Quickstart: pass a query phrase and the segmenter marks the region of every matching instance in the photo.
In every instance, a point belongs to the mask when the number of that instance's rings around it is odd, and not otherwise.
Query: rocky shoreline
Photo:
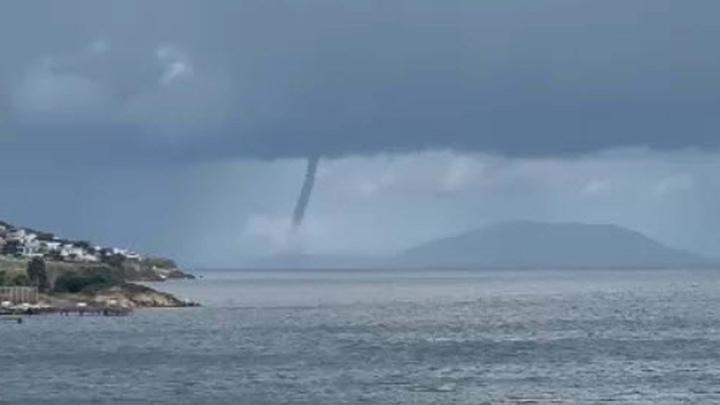
[[[13,303],[3,302],[0,308],[0,315],[33,315],[48,314],[93,313],[107,315],[126,315],[139,308],[176,308],[195,307],[200,305],[194,302],[180,299],[169,293],[161,292],[147,286],[130,283],[100,289],[96,291],[86,291],[81,293],[39,294],[36,303]]]
[[[179,299],[170,294],[157,291],[149,287],[137,284],[141,282],[159,282],[172,279],[194,279],[194,276],[181,270],[173,260],[167,258],[147,256],[126,249],[99,246],[87,241],[72,240],[59,237],[54,233],[19,227],[0,220],[0,303],[5,307],[28,304],[46,307],[67,307],[73,305],[111,305],[129,308],[152,307],[181,307],[195,305]],[[25,295],[13,292],[26,291]]]
[[[64,309],[75,307],[111,308],[176,307],[196,306],[197,304],[184,301],[168,293],[157,291],[150,287],[138,284],[144,282],[160,282],[173,279],[194,279],[194,276],[181,270],[173,260],[167,258],[146,256],[125,249],[98,246],[86,241],[77,241],[61,238],[52,233],[19,227],[0,221],[0,309],[18,311],[35,309],[52,312],[53,308]]]
[[[20,314],[25,313],[48,313],[61,312],[69,308],[109,308],[130,310],[140,308],[177,308],[198,306],[197,303],[183,300],[169,293],[163,292],[139,283],[148,282],[161,282],[174,279],[193,280],[194,276],[181,270],[169,259],[151,259],[154,261],[125,261],[118,263],[77,263],[50,261],[39,259],[27,260],[3,258],[0,265],[5,265],[6,272],[5,279],[24,280],[23,284],[15,281],[11,286],[36,288],[39,292],[33,302],[16,302],[0,299],[0,313]]]
[[[82,302],[92,306],[130,308],[128,309],[143,308],[178,308],[199,306],[199,304],[191,301],[183,300],[169,293],[158,291],[150,287],[133,283],[126,283],[124,284],[99,289],[96,291],[89,291],[77,294],[63,294],[47,295],[43,297],[53,306],[61,306],[76,305]]]

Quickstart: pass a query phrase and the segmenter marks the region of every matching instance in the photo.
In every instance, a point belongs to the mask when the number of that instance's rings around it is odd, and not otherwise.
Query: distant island
[[[195,278],[180,270],[172,259],[147,257],[125,249],[99,246],[86,241],[78,241],[61,238],[51,233],[15,226],[0,220],[0,290],[13,291],[10,287],[33,287],[39,291],[39,300],[50,306],[66,306],[81,303],[87,305],[112,305],[123,308],[146,307],[180,307],[194,304],[183,301],[171,295],[137,283],[149,281],[163,281],[169,279]],[[7,306],[15,303],[5,300],[0,293],[0,302]]]
[[[330,269],[334,268],[355,269],[651,269],[674,268],[719,268],[718,262],[693,253],[670,247],[636,231],[615,225],[553,222],[507,221],[489,225],[457,235],[429,241],[413,247],[394,256],[378,257],[365,257],[334,255],[288,254],[278,255],[256,260],[251,267],[271,269]]]
[[[615,225],[571,223],[555,223],[524,221],[510,221],[495,224],[455,236],[431,241],[409,249],[392,261],[394,265],[402,267],[429,267],[454,268],[573,269],[682,268],[704,268],[716,266],[716,262],[689,252],[669,247],[638,232]]]

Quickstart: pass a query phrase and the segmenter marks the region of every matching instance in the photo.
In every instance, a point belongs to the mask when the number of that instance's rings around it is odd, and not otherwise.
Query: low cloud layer
[[[62,235],[174,257],[186,265],[233,266],[251,263],[253,257],[299,251],[314,254],[367,255],[393,254],[417,243],[458,233],[492,222],[511,219],[612,223],[636,229],[669,244],[720,258],[720,214],[717,209],[720,198],[720,154],[647,153],[641,151],[573,159],[506,158],[482,154],[441,152],[328,159],[319,167],[315,192],[302,229],[288,234],[294,205],[306,165],[305,159],[219,161],[181,167],[164,165],[152,166],[105,167],[90,171],[80,167],[24,166],[20,169],[0,171],[4,197],[0,209],[0,219],[56,232]]]
[[[492,221],[517,218],[613,223],[635,228],[674,245],[720,257],[719,183],[716,179],[720,163],[720,63],[717,1],[631,0],[610,2],[589,0],[385,1],[252,1],[128,0],[109,3],[92,0],[38,1],[0,3],[0,178],[3,194],[0,218],[80,238],[173,256],[193,265],[235,265],[252,256],[297,250],[313,253],[384,254]],[[291,237],[287,232],[308,156],[323,156],[305,226]]]
[[[619,2],[549,0],[545,1],[357,2],[247,2],[218,0],[210,3],[171,0],[118,2],[110,6],[91,1],[11,3],[0,5],[0,48],[3,52],[0,80],[1,147],[20,155],[42,140],[69,146],[75,160],[89,156],[122,159],[210,160],[236,157],[277,158],[314,155],[337,156],[437,149],[486,152],[511,156],[567,156],[627,147],[661,149],[714,149],[719,145],[720,57],[715,48],[720,37],[716,20],[720,5],[713,1],[634,0]]]

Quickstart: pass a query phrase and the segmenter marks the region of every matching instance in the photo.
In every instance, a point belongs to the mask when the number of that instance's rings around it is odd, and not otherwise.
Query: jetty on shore
[[[15,317],[20,316],[49,315],[54,314],[62,316],[124,316],[132,314],[132,309],[123,307],[113,306],[59,306],[40,306],[18,305],[19,306],[6,307],[0,308],[0,317]]]
[[[0,319],[5,320],[21,320],[20,316],[27,316],[49,314],[55,314],[65,316],[77,315],[78,316],[123,316],[131,314],[133,309],[118,305],[117,301],[111,300],[101,303],[89,303],[80,301],[76,302],[40,302],[39,295],[36,287],[2,287],[0,290]]]
[[[80,308],[76,307],[58,308],[54,308],[51,313],[56,313],[63,316],[69,316],[73,315],[82,316],[125,316],[129,315],[133,312],[130,308],[105,306],[100,306],[98,307],[88,307]]]

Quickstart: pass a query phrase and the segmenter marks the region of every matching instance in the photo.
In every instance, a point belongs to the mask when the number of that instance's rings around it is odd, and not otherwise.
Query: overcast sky
[[[311,253],[390,254],[418,242],[463,231],[493,221],[516,218],[612,223],[632,227],[673,245],[720,257],[720,181],[715,179],[720,163],[720,30],[718,1],[617,0],[359,1],[115,1],[62,1],[4,2],[0,6],[0,218],[77,237],[175,257],[191,265],[232,266],[253,257],[296,249]],[[304,228],[290,241],[287,230],[304,171],[304,158],[317,153],[323,157]]]

